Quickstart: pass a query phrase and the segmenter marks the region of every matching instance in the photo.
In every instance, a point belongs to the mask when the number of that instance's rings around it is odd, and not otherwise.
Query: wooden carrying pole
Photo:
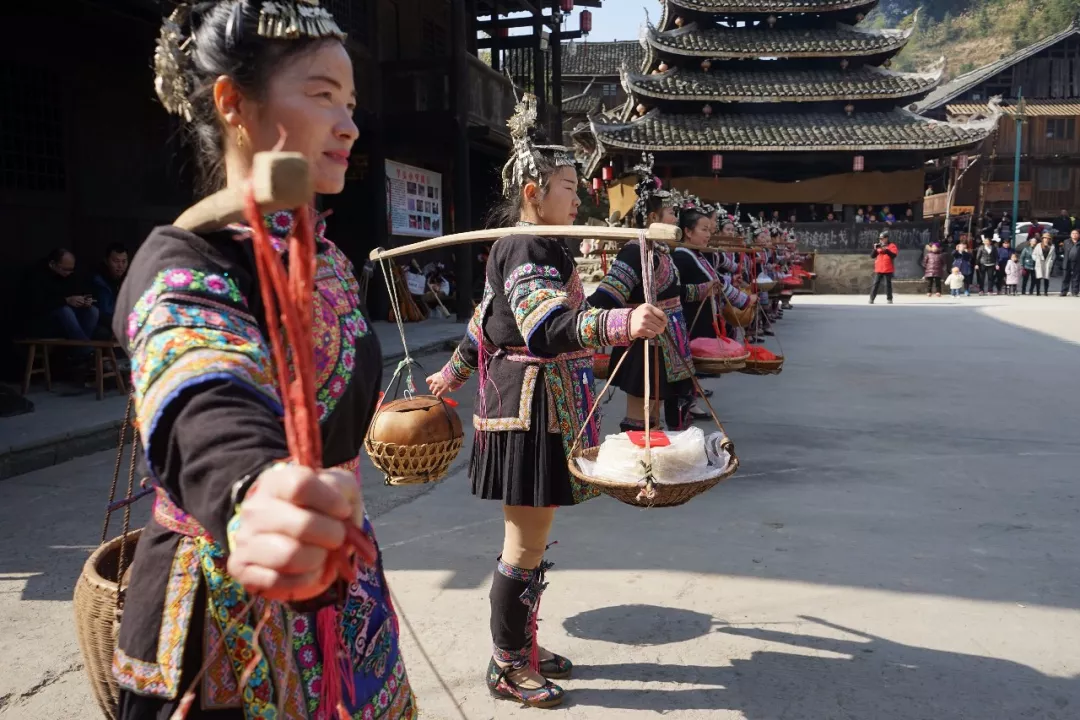
[[[261,152],[254,155],[251,179],[256,202],[264,213],[293,209],[310,204],[314,196],[314,189],[306,159],[302,154],[286,152]],[[212,232],[244,220],[244,194],[242,189],[226,188],[205,198],[182,213],[173,225],[194,233]]]
[[[589,239],[629,242],[640,238],[641,231],[636,229],[587,226],[536,225],[506,228],[498,228],[454,234],[413,243],[388,250],[379,247],[369,254],[370,260],[377,261],[449,246],[478,242],[494,241],[507,236],[536,236]],[[682,232],[677,226],[664,224],[653,224],[645,232],[646,239],[676,247],[693,247],[681,241]]]

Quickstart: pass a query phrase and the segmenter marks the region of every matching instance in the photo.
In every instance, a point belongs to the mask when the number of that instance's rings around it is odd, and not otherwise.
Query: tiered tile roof
[[[866,31],[843,25],[827,29],[785,28],[704,28],[694,23],[681,28],[661,33],[649,25],[646,38],[651,47],[662,54],[683,55],[718,59],[771,57],[784,58],[890,56],[902,50],[912,33],[912,29]]]
[[[624,123],[598,117],[592,119],[592,130],[598,141],[607,148],[656,151],[801,151],[945,150],[969,145],[984,139],[997,119],[962,124],[933,121],[904,110],[856,113],[852,116],[827,113],[767,113],[735,114],[707,117],[701,114],[666,114],[654,109],[642,117]]]
[[[838,69],[802,69],[798,70],[742,69],[729,70],[724,67],[710,72],[694,71],[678,68],[654,75],[626,74],[626,83],[634,94],[648,98],[674,100],[696,100],[704,102],[737,102],[754,103],[783,102],[841,101],[875,99],[919,98],[936,88],[942,73],[899,73],[871,66],[865,66],[846,71]]]

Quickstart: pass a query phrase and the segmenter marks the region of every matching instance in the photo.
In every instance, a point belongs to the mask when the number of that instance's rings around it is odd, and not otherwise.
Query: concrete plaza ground
[[[1080,718],[1080,433],[1076,422],[1080,387],[1080,298],[967,298],[960,302],[902,295],[892,307],[852,297],[801,298],[778,328],[787,362],[779,377],[733,376],[707,381],[743,464],[738,476],[680,509],[641,511],[602,498],[560,513],[553,533],[551,587],[543,599],[541,641],[577,662],[569,703],[553,715],[583,720],[646,717],[747,719],[975,720]],[[424,718],[462,718],[423,655],[427,654],[469,720],[539,715],[489,698],[480,680],[488,652],[488,585],[502,535],[499,507],[470,497],[464,471],[465,451],[448,481],[432,488],[384,488],[368,465],[366,490],[386,557],[389,579],[406,622],[404,650]],[[74,578],[100,533],[99,515],[111,475],[112,453],[103,453],[0,482],[0,715],[13,720],[89,717],[91,705],[72,628],[70,596]],[[622,414],[622,398],[608,404],[606,427],[613,428]],[[462,418],[470,415],[471,388],[458,393]]]

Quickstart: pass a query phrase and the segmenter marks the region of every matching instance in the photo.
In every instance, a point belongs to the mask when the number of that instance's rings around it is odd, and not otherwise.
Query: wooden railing
[[[930,218],[942,215],[946,213],[948,202],[948,193],[940,193],[932,195],[926,196],[923,203],[923,214],[924,218]]]
[[[509,79],[475,57],[469,56],[470,107],[469,112],[471,122],[477,125],[485,126],[495,133],[508,137],[506,122],[513,112],[515,101],[514,91]]]

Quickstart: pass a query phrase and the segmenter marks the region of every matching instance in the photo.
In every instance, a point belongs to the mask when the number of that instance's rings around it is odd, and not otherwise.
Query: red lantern
[[[865,160],[864,156],[860,155],[856,155],[854,158],[853,169],[856,172],[860,172],[864,171],[865,167]]]
[[[574,0],[560,0],[560,8],[562,12],[567,13],[571,12],[574,8]]]
[[[603,181],[598,177],[593,179],[592,184],[594,193],[599,193],[603,188]]]
[[[613,166],[609,165],[602,168],[602,177],[604,181],[612,181],[614,178],[614,171]]]
[[[711,165],[713,172],[718,172],[722,171],[723,167],[723,154],[713,154],[711,158]]]
[[[592,29],[592,13],[587,9],[583,9],[580,15],[580,29],[583,35],[588,35]]]
[[[507,38],[509,34],[508,28],[504,27],[496,28],[496,36],[500,38]]]

